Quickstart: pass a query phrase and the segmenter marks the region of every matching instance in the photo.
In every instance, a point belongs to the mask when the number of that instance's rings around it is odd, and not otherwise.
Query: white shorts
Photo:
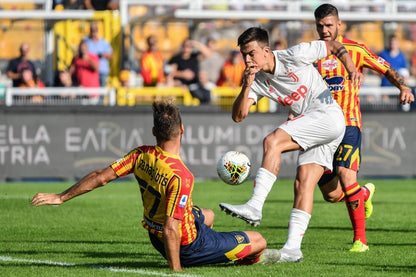
[[[302,149],[298,156],[297,166],[313,163],[321,165],[325,167],[325,171],[332,171],[332,165],[334,154],[340,143],[341,142],[345,132],[345,124],[343,112],[339,106],[331,106],[326,108],[323,110],[315,110],[303,114],[295,118],[280,125],[279,128],[285,131],[291,136],[293,140],[297,142]]]

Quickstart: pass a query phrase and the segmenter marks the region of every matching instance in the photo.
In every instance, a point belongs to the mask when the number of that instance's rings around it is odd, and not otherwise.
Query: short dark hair
[[[257,41],[258,42],[260,46],[264,47],[265,46],[269,46],[269,38],[267,30],[263,29],[259,27],[251,27],[243,32],[239,37],[238,40],[238,46],[240,46],[244,45],[253,41]]]
[[[178,107],[171,98],[164,101],[156,101],[152,104],[153,112],[154,129],[157,142],[163,141],[167,141],[178,135],[180,132],[180,127],[182,123],[181,118],[180,111]]]
[[[338,20],[339,16],[338,13],[338,9],[334,6],[330,4],[326,3],[319,6],[319,7],[315,9],[314,13],[315,19],[321,19],[331,15],[337,18]]]

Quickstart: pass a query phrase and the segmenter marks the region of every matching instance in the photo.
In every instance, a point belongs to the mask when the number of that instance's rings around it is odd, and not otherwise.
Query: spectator
[[[83,10],[85,9],[84,0],[57,0],[55,1],[54,2],[54,6],[53,6],[55,10],[61,10],[65,9],[74,10]]]
[[[45,86],[43,82],[39,79],[38,78],[34,78],[32,70],[29,68],[24,68],[22,70],[21,69],[22,81],[19,87],[24,88],[44,88]],[[39,103],[43,101],[44,97],[45,96],[39,95],[33,95],[29,97],[31,103]]]
[[[110,71],[110,66],[109,62],[113,56],[113,50],[110,44],[103,38],[99,37],[98,29],[98,25],[96,22],[92,22],[90,26],[90,36],[84,39],[87,43],[89,52],[98,55],[99,59],[99,79],[101,88],[107,86],[107,79],[109,75]]]
[[[200,82],[205,88],[210,89],[214,87],[218,80],[221,73],[222,68],[224,64],[224,59],[221,54],[217,50],[217,42],[213,37],[209,37],[206,42],[206,44],[201,43],[197,41],[192,41],[193,46],[200,52],[199,62],[200,68]],[[204,82],[201,80],[205,80]]]
[[[81,41],[79,46],[78,55],[73,59],[70,70],[70,73],[75,75],[77,81],[80,86],[85,87],[100,87],[98,68],[99,70],[99,59],[97,55],[92,53],[88,52],[88,46],[86,41]]]
[[[273,45],[273,49],[276,50],[282,50],[286,48],[282,40],[278,40],[274,41]]]
[[[84,0],[84,4],[86,8],[87,9],[91,10],[91,9],[99,11],[110,10],[117,10],[119,7],[119,1],[117,0]]]
[[[28,55],[28,54],[30,50],[29,44],[25,43],[22,43],[19,50],[20,52],[20,56],[10,61],[7,67],[7,77],[12,80],[13,84],[13,87],[19,87],[22,83],[22,71],[23,69],[27,69],[31,71],[34,79],[37,80],[38,78],[36,72],[36,68],[33,62],[29,60]]]
[[[394,35],[389,36],[389,44],[387,48],[380,53],[379,52],[379,56],[385,60],[403,76],[409,76],[408,63],[405,55],[400,49],[400,40]],[[388,86],[393,86],[387,78],[383,75],[381,79],[381,86],[385,87]],[[383,101],[389,101],[389,95],[383,95]]]
[[[228,86],[234,88],[241,86],[242,81],[243,73],[245,69],[245,64],[242,56],[240,52],[236,50],[231,51],[228,60],[224,64],[221,73],[220,77],[217,83],[218,86]]]
[[[152,35],[147,38],[147,43],[148,47],[141,57],[140,62],[140,72],[143,78],[143,82],[144,86],[155,86],[165,82],[164,67],[165,61],[162,53],[158,49],[157,44],[158,42],[155,36]]]
[[[55,77],[54,84],[55,87],[74,87],[78,86],[78,84],[75,76],[71,74],[70,70],[69,69],[59,70]]]
[[[411,68],[410,72],[413,77],[416,77],[416,51],[415,51],[412,57],[411,64]]]
[[[199,53],[193,51],[193,42],[189,39],[185,39],[182,44],[180,53],[172,57],[168,64],[171,65],[171,72],[168,77],[173,79],[174,86],[184,86],[188,88],[191,93],[193,97],[199,99],[202,104],[211,102],[210,91],[206,89],[200,84],[199,79],[199,61],[198,59]]]
[[[127,70],[125,69],[120,71],[119,76],[120,86],[127,89],[130,87],[130,72]]]
[[[19,87],[23,87],[30,88],[41,87],[39,88],[45,87],[44,83],[38,78],[35,78],[33,74],[33,71],[29,68],[24,68],[21,70],[21,74],[22,78],[21,77],[22,82],[20,83]]]
[[[63,87],[67,88],[72,87],[77,87],[78,83],[75,76],[71,73],[69,69],[65,69],[57,72],[57,73],[54,80],[54,87]],[[72,99],[76,98],[76,94],[72,93],[68,94],[60,93],[59,96],[62,99]]]

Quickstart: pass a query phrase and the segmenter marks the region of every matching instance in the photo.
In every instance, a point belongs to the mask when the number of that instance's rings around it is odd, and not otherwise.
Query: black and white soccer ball
[[[250,176],[250,172],[251,166],[250,160],[244,153],[236,151],[229,151],[222,155],[217,164],[217,172],[219,177],[226,183],[232,185],[238,185],[244,182]]]

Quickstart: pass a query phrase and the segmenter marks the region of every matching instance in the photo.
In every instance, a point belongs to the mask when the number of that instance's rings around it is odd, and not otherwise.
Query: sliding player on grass
[[[92,172],[70,188],[59,194],[49,193],[37,193],[31,201],[31,205],[59,205],[77,196],[91,191],[127,174],[134,174],[142,196],[143,210],[143,218],[142,225],[147,230],[152,245],[167,259],[170,269],[176,271],[182,271],[182,266],[196,266],[234,261],[238,264],[271,263],[276,262],[279,258],[279,252],[274,249],[266,249],[267,242],[260,233],[252,231],[216,232],[211,228],[214,221],[214,214],[212,210],[199,208],[193,205],[192,196],[194,185],[194,177],[182,161],[180,157],[181,139],[184,129],[178,107],[172,103],[166,102],[154,102],[153,107],[154,126],[153,131],[157,143],[153,146],[144,145],[136,148],[106,168]]]

